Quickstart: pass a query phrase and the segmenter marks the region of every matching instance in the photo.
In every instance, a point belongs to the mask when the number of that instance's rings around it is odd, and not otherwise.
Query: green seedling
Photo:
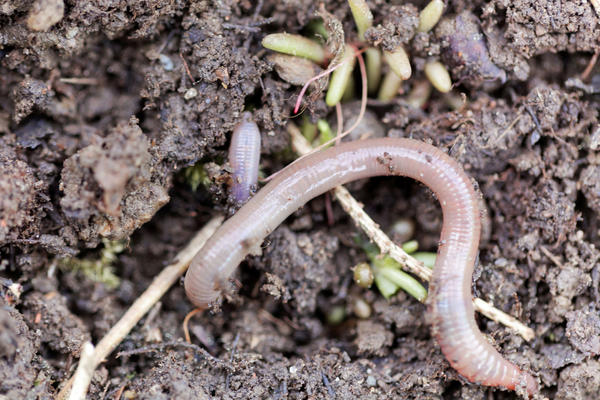
[[[436,253],[428,252],[416,252],[412,254],[411,254],[414,258],[420,261],[427,267],[431,269],[434,267],[436,258]]]
[[[102,283],[110,289],[116,289],[120,283],[119,277],[114,274],[114,269],[113,264],[117,259],[117,255],[125,250],[126,246],[124,241],[111,241],[107,239],[103,239],[103,248],[100,253],[100,258],[94,260],[90,259],[64,258],[59,260],[59,267],[66,271],[71,271],[82,274],[92,281]]]
[[[311,20],[307,25],[306,28],[307,33],[311,34],[315,38],[322,40],[328,40],[329,34],[326,29],[323,20],[319,18]]]
[[[183,173],[186,181],[190,186],[194,193],[201,184],[204,188],[210,186],[211,181],[202,163],[198,163],[194,165],[186,168]]]
[[[326,316],[327,321],[329,325],[336,325],[340,324],[344,320],[346,316],[346,312],[345,307],[340,305],[336,305],[331,308],[328,312]]]
[[[384,258],[372,260],[372,264],[375,276],[379,276],[395,284],[396,286],[396,290],[401,289],[414,297],[418,300],[422,302],[427,298],[427,290],[414,278],[410,275],[396,267],[395,262],[393,263],[389,262],[390,259],[394,261],[391,257],[382,257]]]
[[[410,78],[412,71],[409,59],[407,54],[401,45],[392,51],[384,51],[384,58],[388,64],[391,70],[403,80],[406,80]]]
[[[319,132],[319,143],[322,144],[326,143],[334,139],[334,134],[330,126],[327,121],[323,119],[319,119],[317,123],[317,128]]]
[[[354,240],[362,247],[369,259],[371,272],[374,276],[374,281],[380,292],[385,298],[389,298],[395,294],[400,288],[423,303],[427,296],[427,290],[412,276],[401,270],[401,265],[390,256],[380,254],[379,248],[374,244],[364,239],[357,235]],[[435,261],[435,254],[426,252],[414,253],[418,248],[418,241],[412,240],[403,244],[402,249],[408,253],[418,254],[421,259],[427,259],[427,263]],[[359,266],[362,268],[359,277],[368,275],[363,269],[369,264],[363,263],[358,266],[354,269],[355,282],[359,283],[356,278],[356,273]]]
[[[382,56],[380,50],[375,48],[368,48],[365,52],[366,71],[368,87],[368,92],[371,94],[375,93],[379,85],[381,80],[382,60]]]
[[[386,74],[383,79],[383,81],[379,89],[378,96],[379,101],[389,101],[394,98],[397,94],[402,84],[403,80],[394,72],[390,69]]]
[[[282,33],[275,33],[265,36],[262,41],[262,44],[265,48],[282,53],[300,57],[308,59],[320,64],[323,64],[327,58],[327,53],[321,45],[303,36],[294,34]]]
[[[420,12],[419,19],[419,24],[417,30],[419,32],[427,32],[431,30],[437,23],[440,19],[444,9],[444,2],[441,0],[433,0]]]
[[[358,35],[360,41],[364,41],[364,35],[366,30],[372,26],[373,22],[373,16],[365,0],[348,0],[349,5],[354,19],[357,27]]]
[[[316,137],[317,133],[317,125],[310,122],[310,118],[308,115],[304,114],[302,118],[302,123],[301,121],[300,129],[302,134],[309,143],[312,143]]]
[[[340,101],[348,84],[352,71],[355,65],[356,59],[354,48],[346,44],[342,58],[340,61],[340,66],[334,71],[332,73],[325,101],[328,106],[333,107]]]

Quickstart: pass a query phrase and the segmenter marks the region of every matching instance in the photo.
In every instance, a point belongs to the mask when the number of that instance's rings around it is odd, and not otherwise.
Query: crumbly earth
[[[306,0],[274,1],[134,1],[8,0],[0,3],[0,399],[49,399],[73,373],[84,341],[98,342],[163,268],[212,215],[228,210],[226,148],[229,136],[243,110],[251,110],[262,132],[262,169],[266,176],[293,160],[286,129],[300,88],[281,78],[260,42],[265,34],[284,31],[305,34],[321,3]],[[588,63],[600,49],[600,17],[591,0],[448,1],[442,21],[431,32],[417,33],[418,14],[426,1],[390,2],[371,0],[375,26],[366,33],[368,42],[390,49],[402,43],[411,58],[413,76],[403,84],[399,99],[385,104],[369,99],[368,119],[378,121],[373,129],[363,122],[359,132],[416,138],[436,145],[458,160],[477,183],[487,208],[482,242],[472,291],[534,329],[536,336],[530,343],[495,322],[477,316],[479,327],[503,355],[538,377],[543,397],[561,399],[596,399],[600,397],[600,189],[599,66]],[[352,282],[351,267],[367,258],[351,237],[358,231],[338,205],[322,195],[291,216],[263,245],[262,255],[249,257],[235,277],[242,285],[216,313],[205,312],[189,321],[193,346],[183,343],[182,319],[193,308],[177,284],[119,346],[95,374],[89,392],[90,398],[189,399],[303,399],[308,398],[515,399],[514,393],[468,383],[450,367],[431,336],[426,306],[402,292],[385,301],[375,289],[361,289]],[[435,251],[442,222],[441,210],[429,190],[405,178],[378,178],[348,186],[385,231],[400,217],[412,219],[421,250]],[[403,101],[417,83],[424,81],[423,66],[432,57],[446,62],[456,85],[451,95],[432,94],[422,108],[413,108]],[[324,1],[325,9],[350,42],[357,40],[352,16],[345,0]],[[317,93],[303,100],[311,120],[336,118]],[[101,258],[112,265],[94,273],[64,266]],[[353,312],[357,298],[370,303],[371,317],[361,320]],[[196,191],[191,189],[192,165],[203,166]],[[349,103],[345,123],[357,114],[356,103]],[[114,243],[125,244],[125,251],[105,254]],[[117,286],[111,286],[105,276],[116,278]]]

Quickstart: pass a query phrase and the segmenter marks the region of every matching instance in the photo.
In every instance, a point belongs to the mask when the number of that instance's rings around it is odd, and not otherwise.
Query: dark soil
[[[318,10],[318,1],[136,1],[8,0],[0,4],[0,399],[48,399],[73,374],[83,341],[97,342],[209,217],[228,208],[226,150],[229,136],[244,109],[251,109],[263,135],[262,168],[267,175],[293,160],[285,127],[300,88],[281,79],[259,41],[267,32],[301,32]],[[400,100],[388,104],[370,103],[369,118],[379,120],[383,134],[421,139],[448,151],[478,183],[487,207],[489,237],[481,244],[473,292],[535,329],[536,338],[528,343],[506,328],[479,316],[480,328],[504,355],[539,378],[544,397],[560,399],[600,399],[600,136],[599,119],[600,65],[581,77],[594,52],[600,52],[600,19],[588,0],[449,1],[444,19],[431,33],[415,33],[421,0],[395,6],[372,0],[375,26],[367,34],[368,41],[392,48],[401,42],[411,56],[414,76],[403,84],[405,94],[423,77],[423,64],[431,57],[441,58],[450,68],[459,98],[434,93],[423,109],[413,109]],[[96,372],[89,393],[91,399],[302,398],[512,399],[516,394],[468,383],[450,367],[431,336],[425,306],[401,292],[386,302],[377,291],[358,288],[352,281],[351,267],[367,257],[350,238],[357,230],[336,203],[332,204],[333,225],[328,224],[327,197],[312,200],[269,237],[262,255],[248,258],[237,276],[243,287],[217,313],[205,313],[191,321],[192,341],[216,357],[208,360],[197,347],[181,346],[183,317],[192,309],[180,285],[168,292],[158,307],[129,334],[117,351],[136,350],[135,355],[111,356]],[[438,204],[427,189],[406,179],[388,178],[348,186],[385,230],[400,217],[413,219],[421,249],[435,251],[442,220]],[[347,40],[356,40],[355,28],[347,3],[340,0],[326,2],[325,9],[342,24]],[[183,170],[197,163],[204,165],[208,180],[193,191]],[[313,95],[306,110],[313,120],[336,115]],[[372,305],[371,317],[363,321],[352,314],[352,304],[360,297]],[[113,269],[90,274],[90,260],[104,260],[111,253]],[[341,308],[347,314],[337,326],[327,322],[332,310]],[[117,243],[126,245],[125,251],[107,251]]]

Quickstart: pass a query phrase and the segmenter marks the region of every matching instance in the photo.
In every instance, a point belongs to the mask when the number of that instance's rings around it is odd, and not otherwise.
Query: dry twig
[[[589,0],[595,11],[598,16],[599,18],[600,16],[600,0]]]
[[[65,399],[70,392],[69,400],[75,400],[84,399],[95,368],[111,353],[138,322],[166,292],[183,274],[194,256],[202,247],[208,239],[221,224],[223,220],[223,216],[216,216],[207,223],[196,235],[186,247],[177,254],[175,261],[163,269],[161,273],[157,275],[149,286],[132,305],[119,321],[115,324],[95,348],[89,355],[91,343],[84,344],[79,365],[73,377],[66,382],[56,398]]]
[[[73,400],[84,399],[87,392],[88,387],[93,375],[96,366],[94,362],[94,354],[95,348],[91,342],[85,342],[83,345],[78,366],[74,376],[77,377],[74,381],[69,397],[69,400]]]
[[[382,254],[388,254],[401,264],[402,268],[427,282],[431,279],[432,272],[419,261],[413,258],[393,242],[366,213],[359,202],[355,200],[344,187],[339,186],[334,189],[335,197],[344,209],[365,233],[379,248]],[[492,305],[476,297],[473,301],[475,310],[492,320],[508,327],[528,341],[534,338],[534,331],[513,317],[497,309]],[[297,126],[292,123],[287,123],[288,132],[291,136],[293,148],[301,155],[308,153],[313,149],[303,136]]]
[[[97,78],[77,77],[68,78],[64,77],[66,78],[60,78],[59,81],[63,83],[81,85],[99,85],[100,83],[98,79]]]

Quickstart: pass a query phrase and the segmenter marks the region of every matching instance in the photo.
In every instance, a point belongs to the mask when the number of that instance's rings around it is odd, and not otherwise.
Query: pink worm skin
[[[470,179],[453,159],[433,146],[410,139],[382,138],[345,143],[305,157],[282,171],[249,201],[214,234],[194,258],[185,278],[185,288],[188,298],[199,307],[206,307],[220,297],[220,289],[226,287],[229,276],[253,247],[260,244],[287,216],[313,198],[339,185],[355,180],[374,176],[389,175],[408,176],[425,184],[437,195],[442,207],[444,220],[436,262],[429,288],[429,311],[432,316],[433,333],[443,353],[450,363],[459,373],[472,382],[490,386],[500,386],[514,391],[519,385],[532,395],[538,391],[536,379],[502,357],[488,342],[476,326],[471,293],[472,274],[478,249],[480,230],[480,211],[477,194]]]
[[[252,119],[252,115],[249,111],[242,114],[242,121],[235,128],[232,135],[229,151],[229,163],[233,169],[230,193],[234,201],[239,204],[245,203],[250,196],[251,192],[256,189],[257,185],[259,164],[260,159],[261,139],[260,132],[257,125]]]

